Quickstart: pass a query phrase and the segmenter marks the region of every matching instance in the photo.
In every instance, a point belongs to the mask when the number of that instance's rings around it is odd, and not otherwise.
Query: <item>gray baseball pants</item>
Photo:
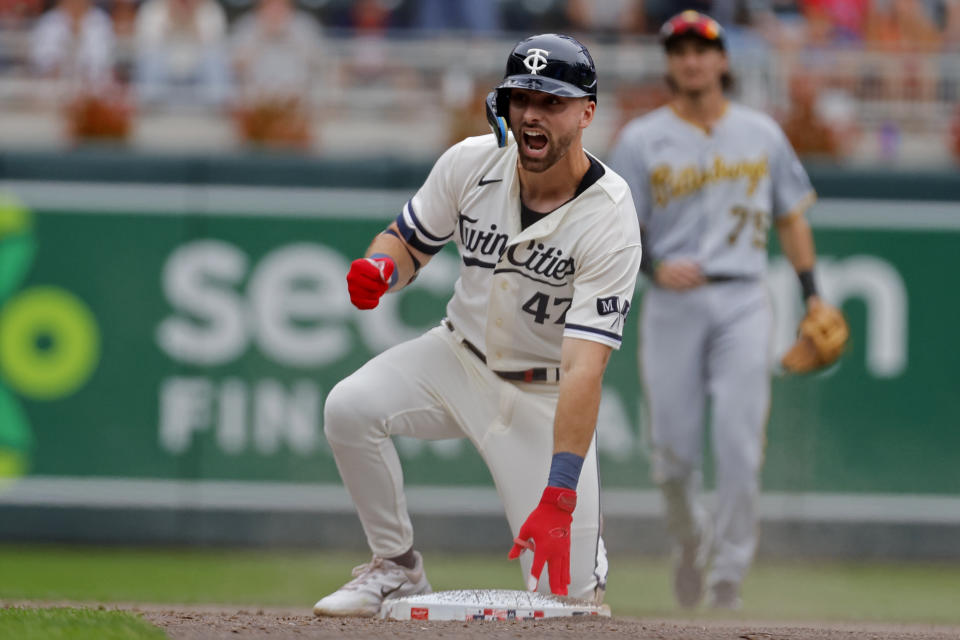
[[[644,295],[641,323],[640,359],[649,415],[653,481],[662,488],[669,532],[677,544],[694,540],[711,529],[713,563],[706,580],[709,586],[723,580],[741,583],[752,561],[758,539],[756,506],[770,400],[770,368],[772,311],[763,279],[711,283],[682,293],[651,286]],[[715,503],[712,515],[701,501],[703,446],[708,418],[716,473]]]

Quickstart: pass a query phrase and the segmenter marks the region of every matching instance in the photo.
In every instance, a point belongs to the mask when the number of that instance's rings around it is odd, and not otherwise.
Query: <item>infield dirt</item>
[[[960,638],[960,628],[844,623],[779,623],[730,620],[652,620],[629,618],[577,618],[545,620],[533,622],[453,622],[393,621],[352,618],[315,618],[307,610],[244,610],[210,607],[192,607],[188,610],[138,606],[125,609],[141,615],[148,621],[164,629],[172,640],[193,640],[249,638],[265,638],[269,640],[295,640],[338,638],[373,638],[388,637],[398,640],[421,640],[471,638],[487,640],[593,639],[626,638],[641,640],[900,640],[955,640]]]

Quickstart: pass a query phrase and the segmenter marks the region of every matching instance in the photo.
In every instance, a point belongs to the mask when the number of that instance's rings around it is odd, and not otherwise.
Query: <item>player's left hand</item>
[[[573,511],[576,505],[577,495],[575,490],[558,487],[548,486],[544,491],[540,502],[524,523],[521,528],[508,557],[512,559],[517,559],[524,549],[533,550],[534,556],[531,571],[527,584],[529,590],[535,590],[545,564],[548,566],[550,588],[552,593],[558,595],[567,595],[570,582],[570,531]]]
[[[849,327],[843,314],[839,309],[823,301],[819,297],[811,296],[807,302],[807,311],[799,327],[797,339],[780,361],[786,371],[799,374],[808,373],[830,366],[841,357],[849,340]]]

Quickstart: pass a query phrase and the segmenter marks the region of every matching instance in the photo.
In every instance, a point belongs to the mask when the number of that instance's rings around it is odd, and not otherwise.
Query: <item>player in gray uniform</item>
[[[712,559],[707,579],[714,607],[737,608],[740,604],[740,586],[752,560],[757,542],[756,504],[770,398],[772,312],[765,284],[768,228],[775,224],[784,253],[797,271],[808,308],[821,304],[812,277],[815,256],[812,234],[803,214],[816,198],[808,177],[780,128],[769,116],[726,100],[724,91],[730,83],[723,31],[713,18],[687,10],[668,21],[661,31],[673,99],[669,104],[627,124],[615,145],[609,162],[631,187],[644,239],[643,270],[654,285],[645,293],[641,321],[640,364],[650,415],[654,481],[662,488],[668,529],[676,545],[675,594],[682,607],[697,606],[704,594],[704,575]],[[697,499],[701,483],[702,441],[709,405],[716,473],[716,502],[713,517]]]

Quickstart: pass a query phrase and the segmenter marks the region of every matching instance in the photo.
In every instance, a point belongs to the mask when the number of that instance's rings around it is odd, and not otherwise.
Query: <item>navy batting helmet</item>
[[[503,82],[497,87],[499,94],[509,96],[509,89],[516,88],[540,91],[563,97],[589,97],[596,101],[597,89],[597,79],[595,65],[586,47],[573,37],[557,34],[542,34],[527,38],[515,45],[508,58]]]
[[[487,99],[487,116],[502,147],[504,143],[508,124],[510,90],[515,88],[539,91],[563,97],[574,98],[587,97],[596,103],[597,97],[597,78],[595,64],[587,48],[572,36],[549,33],[529,37],[516,44],[508,57],[503,81],[496,88]]]

